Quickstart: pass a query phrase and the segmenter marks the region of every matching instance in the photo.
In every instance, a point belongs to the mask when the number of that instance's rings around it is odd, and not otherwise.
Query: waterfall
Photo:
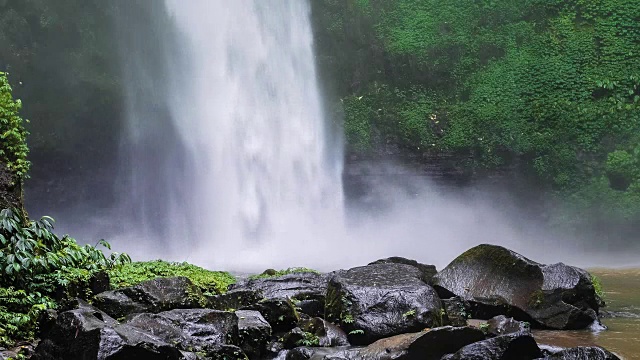
[[[327,229],[340,229],[342,220],[341,150],[327,144],[335,144],[323,110],[315,66],[309,2],[301,0],[164,0],[175,30],[175,39],[168,39],[164,50],[166,73],[158,80],[166,90],[154,92],[154,102],[168,113],[168,120],[150,111],[148,106],[132,100],[139,92],[130,89],[140,86],[139,75],[134,74],[129,88],[129,142],[127,166],[130,192],[125,195],[133,216],[141,219],[141,228],[149,227],[145,233],[170,239],[171,251],[189,260],[214,266],[269,263],[274,252],[288,251],[296,247],[312,253],[314,248],[321,245]],[[154,131],[155,127],[164,129],[164,136]]]

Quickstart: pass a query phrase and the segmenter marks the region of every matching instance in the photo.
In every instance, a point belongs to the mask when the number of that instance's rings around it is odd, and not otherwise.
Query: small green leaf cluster
[[[133,286],[141,282],[158,278],[183,276],[189,278],[206,295],[212,295],[225,293],[230,285],[236,282],[236,278],[227,272],[211,271],[185,262],[179,263],[156,260],[157,261],[139,262],[134,262],[109,270],[110,279],[112,288],[119,288]]]
[[[12,89],[5,73],[0,72],[0,163],[4,163],[8,169],[14,173],[20,181],[27,178],[30,163],[27,158],[29,150],[26,142],[26,138],[28,134],[23,125],[23,121],[19,114],[22,105],[20,100],[13,100]]]
[[[95,273],[120,266],[130,262],[129,255],[114,253],[108,256],[92,245],[81,246],[73,239],[67,236],[60,238],[53,231],[53,218],[45,217],[38,221],[28,221],[20,210],[3,209],[0,214],[0,346],[9,345],[15,340],[31,338],[36,330],[36,319],[41,311],[57,307],[57,302],[69,297],[82,296],[88,299],[91,295],[89,281]],[[101,240],[98,245],[111,248],[107,241]]]
[[[320,340],[318,336],[312,333],[308,332],[303,332],[302,334],[303,338],[297,341],[295,344],[299,346],[316,347],[320,345]]]

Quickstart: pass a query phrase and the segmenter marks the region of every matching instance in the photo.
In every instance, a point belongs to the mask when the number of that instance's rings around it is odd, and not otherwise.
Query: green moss
[[[596,295],[597,295],[602,299],[604,299],[604,293],[601,281],[599,278],[594,275],[590,275],[591,279]]]
[[[532,308],[537,308],[543,303],[544,299],[544,294],[542,290],[537,290],[533,292],[532,292],[529,298],[529,302],[528,305]]]
[[[290,274],[301,273],[313,273],[317,274],[321,273],[316,270],[311,269],[302,267],[293,267],[295,268],[290,268],[283,270],[277,270],[269,269],[261,274],[253,275],[248,278],[250,279],[254,279],[269,278],[278,277]]]
[[[170,277],[183,276],[188,278],[207,295],[225,293],[229,285],[235,283],[236,279],[229,272],[212,271],[187,263],[173,263],[159,260],[146,262],[136,262],[119,267],[110,271],[111,284],[113,288],[119,288],[136,285],[141,282],[163,277]]]

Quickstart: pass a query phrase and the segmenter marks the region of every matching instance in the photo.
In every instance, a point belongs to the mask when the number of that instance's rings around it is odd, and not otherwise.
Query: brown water
[[[603,309],[625,317],[606,318],[601,321],[609,328],[600,332],[589,331],[535,331],[534,335],[540,344],[544,344],[565,347],[586,346],[599,345],[615,353],[622,358],[628,360],[640,359],[640,269],[622,269],[618,270],[604,269],[594,269],[589,271],[600,278],[605,295],[607,307]]]

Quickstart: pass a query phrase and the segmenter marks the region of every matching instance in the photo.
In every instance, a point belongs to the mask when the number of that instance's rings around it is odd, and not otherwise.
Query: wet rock
[[[480,330],[468,327],[452,327],[448,326],[434,329],[425,332],[404,334],[384,339],[379,340],[368,346],[356,352],[359,359],[384,360],[400,359],[407,360],[411,359],[430,360],[438,360],[443,356],[447,354],[456,352],[465,346],[485,339],[484,333]]]
[[[260,312],[271,326],[274,332],[285,332],[294,328],[299,320],[299,316],[291,300],[287,298],[275,298],[273,299],[264,299],[257,303],[243,308],[240,310],[252,310]]]
[[[512,334],[502,335],[493,338],[473,343],[464,347],[455,353],[442,357],[442,360],[527,360],[538,359],[542,354],[534,339],[530,334],[522,333],[516,333]]]
[[[422,264],[414,260],[408,259],[401,257],[388,257],[390,258],[381,259],[371,263],[368,265],[383,264],[390,263],[403,264],[413,266],[420,270],[422,274],[422,280],[427,283],[431,283],[432,279],[437,273],[436,267],[434,265],[430,265]]]
[[[513,333],[530,333],[530,327],[527,323],[516,320],[512,318],[508,318],[502,315],[499,315],[487,321],[487,333],[496,336],[508,334]]]
[[[318,338],[318,346],[325,347],[331,347],[350,346],[346,333],[341,329],[335,325],[321,318],[313,318],[299,323],[299,325],[302,331],[312,334]]]
[[[545,356],[544,359],[551,360],[617,360],[621,360],[616,355],[600,347],[594,347],[579,347],[559,350]]]
[[[221,356],[229,353],[236,358],[241,358],[245,356],[239,348],[229,345],[238,344],[238,317],[234,313],[205,309],[176,309],[156,314],[145,313],[132,316],[125,324],[151,334],[168,343],[173,344],[180,350],[206,354],[209,357]]]
[[[258,291],[242,289],[230,291],[224,294],[207,297],[208,304],[207,308],[225,311],[233,311],[250,306],[257,303],[263,299],[262,294]]]
[[[238,318],[238,325],[239,345],[248,357],[252,359],[260,358],[266,347],[271,335],[271,326],[258,311],[242,310],[234,312]]]
[[[349,333],[349,340],[352,344],[365,345],[383,338],[404,333],[417,331],[442,324],[442,305],[434,289],[421,280],[422,272],[413,266],[401,264],[378,264],[359,267],[336,273],[329,282],[325,312],[327,320],[336,324]]]
[[[346,333],[342,329],[320,318],[313,318],[311,319],[303,320],[299,322],[299,326],[293,329],[283,336],[283,344],[285,349],[292,349],[296,347],[303,346],[332,347],[350,346]]]
[[[453,297],[449,299],[445,299],[441,300],[445,311],[446,317],[445,323],[446,323],[452,326],[466,326],[471,313],[470,309],[471,309],[469,302],[464,300],[459,297]]]
[[[598,302],[589,274],[584,270],[562,264],[541,265],[505,248],[492,245],[480,245],[465,252],[434,277],[434,286],[442,297],[458,296],[470,303],[474,317],[487,319],[497,315],[505,315],[513,317],[518,320],[530,322],[533,326],[555,329],[582,329],[597,321]]]
[[[111,316],[119,319],[131,314],[142,313],[155,313],[175,309],[201,308],[206,304],[206,300],[199,289],[187,277],[174,277],[172,278],[159,278],[154,280],[146,281],[134,286],[111,291],[103,292],[95,296],[95,302],[96,306]]]
[[[359,360],[357,351],[349,348],[337,347],[330,348],[324,347],[299,347],[287,352],[286,355],[285,360]],[[374,358],[369,360],[375,360]]]
[[[50,360],[67,359],[71,360],[98,359],[131,359],[135,358],[164,360],[171,359],[184,359],[183,355],[179,350],[163,341],[159,338],[134,327],[119,324],[105,313],[86,304],[81,308],[64,312],[57,317],[55,325],[37,347],[36,352],[32,358],[36,360]]]
[[[276,277],[249,279],[233,285],[230,288],[230,293],[241,291],[252,291],[261,294],[261,297],[267,299],[289,299],[305,313],[311,316],[321,316],[324,308],[327,285],[327,275],[315,273],[294,273]]]

